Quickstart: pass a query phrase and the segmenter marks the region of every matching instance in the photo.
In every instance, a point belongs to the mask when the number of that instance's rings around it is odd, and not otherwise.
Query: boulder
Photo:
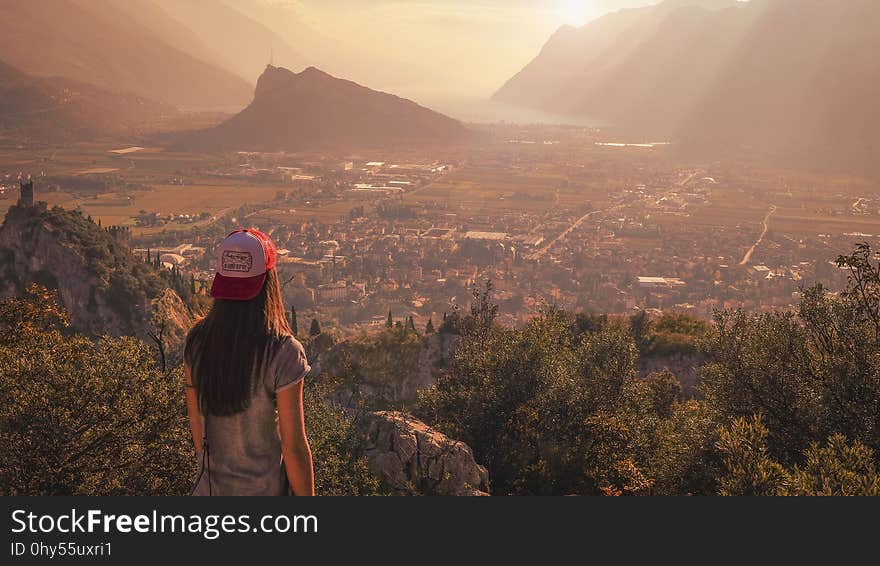
[[[476,463],[471,448],[465,443],[452,439],[405,413],[394,411],[379,411],[366,414],[367,424],[367,435],[366,454],[372,471],[383,479],[395,495],[444,495],[451,496],[474,495],[490,495],[487,469]]]

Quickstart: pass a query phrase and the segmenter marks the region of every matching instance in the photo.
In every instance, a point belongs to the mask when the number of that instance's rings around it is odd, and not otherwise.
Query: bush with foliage
[[[750,495],[828,496],[838,495],[849,496],[880,496],[880,472],[872,450],[857,440],[850,444],[843,435],[837,434],[830,437],[824,444],[814,443],[805,451],[805,463],[787,468],[773,459],[766,445],[769,430],[764,425],[760,416],[737,419],[722,431],[717,446],[722,455],[723,471],[719,481],[720,494],[737,496]]]
[[[520,330],[491,327],[464,339],[456,351],[452,369],[440,377],[436,385],[421,396],[420,414],[446,433],[471,445],[478,461],[487,466],[495,493],[536,494],[648,494],[682,482],[665,477],[676,474],[675,462],[662,462],[663,453],[678,453],[682,460],[699,461],[699,457],[687,455],[689,448],[681,440],[700,433],[692,420],[687,413],[691,407],[677,403],[677,392],[664,374],[644,381],[636,373],[637,350],[631,336],[619,326],[608,326],[596,332],[579,334],[572,331],[576,326],[568,313],[552,308]],[[652,465],[661,472],[652,477],[648,472]]]
[[[307,383],[304,395],[304,409],[306,417],[306,428],[314,460],[316,492],[319,495],[376,495],[384,493],[380,486],[380,481],[370,472],[363,449],[364,443],[364,431],[357,420],[326,401],[328,390],[326,385]]]
[[[190,492],[197,469],[186,413],[181,366],[162,373],[150,346],[132,337],[91,339],[70,332],[67,315],[59,305],[55,292],[31,285],[24,296],[0,301],[0,420],[0,453],[4,454],[0,474],[0,495],[184,495]],[[324,390],[317,385],[307,384],[305,397],[307,428],[315,460],[317,493],[331,495],[359,495],[380,493],[378,481],[370,474],[362,451],[361,432],[353,418],[324,401]]]
[[[150,347],[134,338],[102,339],[95,342],[79,335],[65,335],[67,318],[52,292],[33,286],[25,297],[5,300],[0,305],[0,395],[0,446],[5,464],[0,470],[0,492],[7,495],[97,495],[186,494],[192,486],[195,468],[184,405],[183,379],[179,369],[165,374],[159,371]]]
[[[718,312],[712,325],[676,314],[652,322],[643,313],[632,317],[626,328],[586,315],[576,317],[552,308],[520,330],[500,328],[491,323],[464,327],[460,315],[446,324],[463,335],[451,368],[421,398],[420,415],[445,432],[470,444],[478,460],[489,468],[495,493],[542,494],[719,494],[739,495],[876,494],[880,430],[880,268],[868,246],[860,246],[853,254],[839,258],[838,264],[852,272],[847,290],[832,295],[820,285],[805,290],[798,311],[757,314]],[[641,379],[634,370],[638,355],[671,349],[706,352],[698,398],[683,400],[674,376],[665,371]],[[475,312],[495,312],[475,299]]]

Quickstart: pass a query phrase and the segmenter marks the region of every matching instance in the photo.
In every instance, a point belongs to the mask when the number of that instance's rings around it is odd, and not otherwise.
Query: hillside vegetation
[[[81,213],[56,207],[49,209],[44,206],[25,207],[13,206],[9,210],[0,231],[0,273],[2,277],[0,296],[20,294],[32,282],[60,291],[61,302],[67,309],[77,330],[94,335],[132,335],[143,337],[150,328],[153,304],[170,287],[190,310],[202,299],[193,294],[191,282],[185,280],[179,273],[160,268],[155,264],[133,255],[125,243]]]
[[[696,398],[682,399],[680,384],[670,372],[659,372],[640,379],[636,370],[639,354],[638,327],[609,324],[582,329],[571,314],[552,308],[520,330],[497,327],[489,304],[475,306],[475,323],[457,349],[452,367],[421,398],[420,415],[429,423],[472,446],[476,459],[488,468],[494,493],[523,494],[661,495],[880,494],[880,477],[877,472],[880,447],[880,277],[869,247],[863,246],[837,262],[853,272],[848,291],[834,296],[818,285],[806,291],[797,312],[764,314],[720,312],[700,342],[711,361],[701,368]],[[678,335],[683,321],[666,321],[660,322],[661,337],[671,325]]]
[[[532,495],[880,495],[880,270],[869,247],[863,246],[837,262],[851,271],[850,287],[836,295],[819,285],[806,290],[796,312],[765,313],[719,312],[711,325],[672,315],[655,321],[616,321],[549,308],[521,329],[500,327],[488,290],[477,294],[469,311],[450,314],[441,331],[459,336],[449,368],[441,368],[434,384],[420,393],[415,412],[428,424],[471,447],[476,461],[487,467],[492,493]],[[0,367],[0,446],[11,464],[0,469],[0,491],[4,494],[86,494],[187,493],[194,472],[179,365],[163,371],[151,346],[131,337],[91,340],[68,330],[67,316],[53,292],[31,285],[24,296],[0,301],[0,358],[10,361]],[[314,450],[319,494],[372,494],[383,490],[367,466],[364,436],[355,415],[328,403],[330,379],[310,379],[307,389],[307,425]],[[697,349],[706,356],[694,395],[685,395],[675,374],[664,370],[642,377],[637,369],[641,353],[676,342],[675,348]],[[380,362],[371,372],[393,383],[397,347],[416,349],[426,337],[392,328],[356,346]]]
[[[0,448],[5,458],[0,470],[0,495],[186,495],[191,491],[196,473],[196,463],[185,410],[182,366],[176,364],[163,372],[154,348],[133,337],[92,339],[70,331],[68,318],[55,293],[34,284],[21,296],[0,301],[0,392]],[[322,388],[309,383],[305,399],[308,431],[315,459],[317,492],[326,495],[355,495],[380,493],[379,482],[369,472],[360,448],[363,433],[348,416],[324,402]]]

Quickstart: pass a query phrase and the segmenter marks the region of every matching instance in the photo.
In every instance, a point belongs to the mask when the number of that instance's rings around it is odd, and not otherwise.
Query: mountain
[[[419,143],[443,143],[463,138],[466,130],[459,122],[408,100],[386,93],[375,91],[350,81],[336,78],[312,66],[299,73],[269,65],[259,78],[252,103],[241,112],[216,127],[189,135],[181,140],[182,144],[207,149],[290,150],[336,147],[359,148]]]
[[[159,8],[143,0],[136,0],[139,9],[134,9],[134,3],[103,0],[0,0],[0,20],[15,24],[5,26],[0,38],[0,52],[7,63],[33,76],[58,76],[89,83],[108,90],[132,92],[142,97],[171,104],[184,109],[239,109],[247,103],[252,89],[245,80],[230,71],[200,57],[219,60],[221,56],[211,55],[211,48],[190,38],[193,34]]]
[[[153,2],[188,29],[205,44],[210,45],[220,58],[220,64],[247,80],[251,85],[258,77],[259,71],[268,61],[289,68],[301,69],[306,66],[306,57],[293,48],[276,32],[221,0],[139,0],[139,2]],[[285,31],[295,36],[299,46],[300,28]]]
[[[191,6],[195,0],[164,4],[159,0],[127,0],[123,2],[114,2],[113,8],[125,14],[126,17],[151,34],[158,40],[174,49],[220,69],[235,72],[222,53],[224,45],[197,32],[189,23],[178,17],[168,8],[178,5]],[[201,21],[213,21],[208,11],[202,13]]]
[[[62,142],[93,138],[97,136],[131,135],[141,133],[163,118],[174,115],[178,112],[170,105],[154,102],[132,94],[112,92],[74,80],[56,77],[38,78],[31,77],[0,61],[0,130],[25,139],[36,139],[41,141]]]
[[[92,336],[117,336],[130,335],[145,337],[157,321],[165,321],[165,335],[170,345],[178,346],[182,336],[193,322],[189,308],[169,285],[171,274],[165,270],[158,270],[133,255],[124,241],[125,232],[103,229],[80,213],[59,208],[47,209],[44,202],[31,206],[11,206],[0,229],[0,298],[20,295],[29,284],[36,283],[58,291],[61,302],[70,315],[72,324],[76,330]]]
[[[597,122],[621,126],[649,135],[669,136],[692,148],[737,146],[813,164],[820,162],[833,166],[871,166],[878,145],[873,134],[880,125],[880,116],[873,108],[880,92],[880,60],[873,55],[880,51],[880,4],[872,0],[829,2],[822,0],[667,0],[657,5],[611,13],[580,28],[562,28],[547,42],[540,54],[495,94],[496,100],[546,111],[591,118]]]
[[[661,4],[610,13],[579,28],[563,27],[553,35],[536,58],[504,85],[493,97],[498,101],[557,113],[592,117],[601,122],[631,122],[643,127],[668,126],[685,109],[712,78],[725,53],[741,32],[740,18],[729,15],[743,10],[738,0],[667,0]]]
[[[880,114],[876,110],[880,92],[880,4],[874,0],[848,0],[844,2],[829,2],[822,0],[762,0],[749,8],[754,14],[754,22],[740,46],[723,66],[719,75],[680,127],[681,137],[694,146],[736,145],[748,147],[760,152],[795,158],[798,162],[821,167],[880,173],[880,142],[877,137],[880,126]]]

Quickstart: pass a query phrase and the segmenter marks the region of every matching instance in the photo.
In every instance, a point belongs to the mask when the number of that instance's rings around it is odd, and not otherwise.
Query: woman
[[[193,495],[287,495],[290,488],[295,495],[314,495],[314,477],[311,453],[305,430],[303,411],[303,379],[310,369],[302,346],[292,335],[287,321],[276,269],[276,249],[271,240],[259,231],[242,229],[231,233],[221,244],[218,251],[218,266],[211,290],[214,304],[207,316],[196,324],[187,337],[184,355],[189,421],[201,468]]]

